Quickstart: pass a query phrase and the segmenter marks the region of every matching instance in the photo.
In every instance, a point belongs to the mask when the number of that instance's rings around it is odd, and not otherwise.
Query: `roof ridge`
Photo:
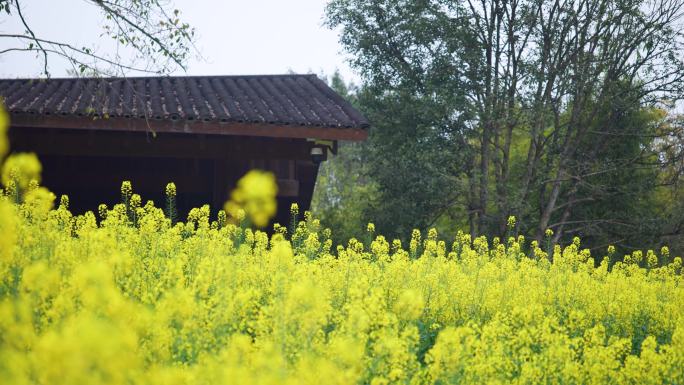
[[[315,74],[304,74],[295,73],[291,74],[257,74],[235,75],[167,75],[145,76],[127,76],[115,77],[111,76],[105,77],[61,77],[39,78],[41,77],[0,78],[0,81],[27,81],[31,80],[36,81],[63,80],[81,80],[85,81],[92,80],[121,80],[132,79],[136,80],[143,79],[172,79],[181,78],[185,79],[198,78],[261,78],[284,77],[319,77]]]

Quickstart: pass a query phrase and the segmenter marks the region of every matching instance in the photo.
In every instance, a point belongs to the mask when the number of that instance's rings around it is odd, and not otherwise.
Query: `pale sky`
[[[182,19],[195,27],[197,35],[197,47],[203,58],[195,58],[189,61],[187,75],[253,74],[308,73],[330,75],[338,68],[345,79],[358,82],[358,78],[350,68],[338,42],[338,34],[322,25],[326,0],[254,0],[242,1],[176,0],[171,3],[182,12]],[[39,37],[70,42],[77,46],[96,47],[100,53],[111,51],[114,47],[109,38],[100,36],[103,17],[95,7],[82,0],[23,0],[22,4],[25,16]],[[0,55],[0,78],[35,77],[41,73],[41,63],[33,53],[8,53]],[[0,16],[0,33],[24,32],[16,16],[9,17],[3,12]],[[66,76],[69,64],[52,56],[49,69],[52,77]],[[0,50],[10,47],[10,42],[0,37]]]

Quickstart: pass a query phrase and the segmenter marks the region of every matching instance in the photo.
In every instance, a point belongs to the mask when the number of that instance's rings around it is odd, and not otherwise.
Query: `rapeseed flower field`
[[[378,236],[370,223],[365,238],[334,246],[329,231],[307,212],[300,219],[298,206],[292,208],[293,223],[275,227],[271,235],[250,227],[263,225],[274,214],[274,179],[263,173],[248,174],[218,217],[211,219],[208,205],[191,211],[185,221],[174,218],[175,185],[166,186],[167,204],[162,208],[138,195],[129,181],[122,184],[122,202],[111,207],[101,205],[97,213],[71,214],[68,196],[57,198],[39,184],[40,161],[30,154],[11,155],[3,164],[0,206],[0,379],[3,384],[303,384],[594,383],[684,383],[684,295],[681,258],[671,256],[667,248],[621,256],[611,247],[602,255],[591,255],[578,239],[566,246],[530,241],[513,234],[506,239],[414,231],[408,244]],[[0,151],[6,152],[7,143],[0,114]],[[516,219],[508,221],[512,232]]]

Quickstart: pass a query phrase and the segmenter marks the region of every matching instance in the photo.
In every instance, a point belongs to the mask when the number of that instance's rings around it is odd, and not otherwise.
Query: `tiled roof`
[[[204,76],[103,78],[0,79],[0,95],[4,100],[7,109],[14,114],[112,117],[132,119],[184,121],[189,123],[195,121],[225,123],[229,122],[336,128],[368,128],[368,121],[346,101],[315,75],[256,75],[252,76]]]

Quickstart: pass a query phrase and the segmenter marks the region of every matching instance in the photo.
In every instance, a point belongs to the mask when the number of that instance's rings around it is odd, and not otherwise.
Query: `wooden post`
[[[315,183],[318,171],[318,165],[310,161],[297,161],[296,174],[297,172],[297,179],[299,182],[299,195],[296,200],[300,206],[301,211],[309,210],[311,201],[315,187]]]
[[[214,167],[213,172],[213,176],[212,209],[217,211],[223,208],[223,206],[228,197],[229,181],[228,168],[227,161],[223,159],[214,159],[213,163]]]

